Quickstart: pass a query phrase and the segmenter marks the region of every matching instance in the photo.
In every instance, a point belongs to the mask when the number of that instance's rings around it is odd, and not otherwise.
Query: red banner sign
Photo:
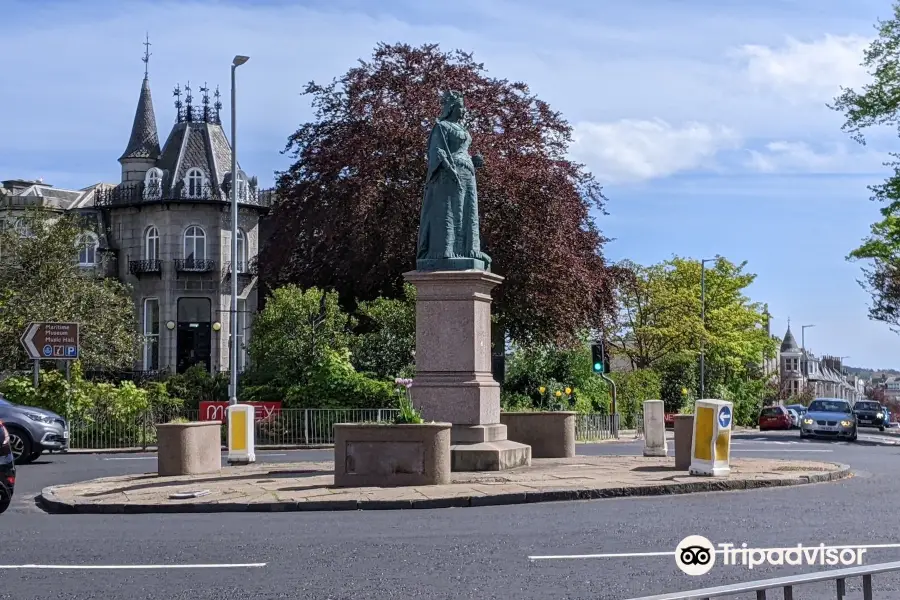
[[[199,419],[202,421],[225,421],[227,412],[228,402],[213,401],[201,401],[199,407]],[[282,402],[249,402],[249,404],[255,407],[255,420],[258,421],[264,420],[280,413]]]

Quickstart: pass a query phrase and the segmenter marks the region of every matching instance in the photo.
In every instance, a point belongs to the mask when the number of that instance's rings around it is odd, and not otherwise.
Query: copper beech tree
[[[599,327],[605,315],[613,313],[612,274],[601,253],[605,239],[592,222],[591,208],[603,214],[605,198],[591,174],[566,157],[573,130],[560,114],[530,93],[527,85],[488,77],[483,66],[461,51],[443,52],[437,46],[379,45],[371,57],[328,85],[309,83],[304,93],[311,96],[315,117],[292,134],[285,150],[296,162],[277,178],[279,200],[272,214],[273,232],[259,260],[270,283],[335,289],[344,301],[365,300],[379,296],[403,297],[402,274],[415,268],[416,242],[426,169],[427,136],[440,110],[440,94],[447,89],[462,92],[468,112],[467,125],[473,138],[471,152],[485,156],[485,168],[478,172],[482,248],[494,261],[492,270],[507,278],[493,296],[500,323],[514,340],[525,342],[568,342],[584,327]]]

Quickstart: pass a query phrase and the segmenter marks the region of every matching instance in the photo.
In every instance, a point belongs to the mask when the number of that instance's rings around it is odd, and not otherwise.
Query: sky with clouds
[[[570,151],[605,183],[609,216],[597,215],[599,226],[613,241],[606,247],[609,258],[651,263],[677,255],[699,258],[719,255],[747,263],[758,276],[750,291],[753,299],[769,303],[774,332],[782,336],[787,323],[816,325],[806,331],[806,346],[816,353],[846,356],[848,365],[900,368],[900,339],[884,325],[867,320],[868,295],[858,286],[859,267],[844,260],[879,215],[865,188],[883,179],[885,153],[897,145],[887,131],[860,147],[840,132],[841,116],[825,107],[841,86],[858,86],[867,80],[859,64],[877,19],[891,16],[891,0],[642,0],[636,3],[607,0],[456,0],[451,3],[425,3],[412,0],[206,0],[2,0],[5,33],[0,39],[0,69],[5,86],[0,98],[0,178],[39,178],[60,187],[80,188],[99,181],[116,182],[143,74],[141,59],[145,31],[151,40],[150,78],[161,138],[174,122],[172,88],[177,84],[221,86],[226,112],[231,57],[240,53],[252,57],[239,71],[239,150],[242,167],[268,186],[288,161],[281,153],[288,135],[312,113],[301,90],[309,80],[326,81],[343,73],[380,41],[439,44],[474,52],[494,76],[525,81],[575,126],[576,142]]]

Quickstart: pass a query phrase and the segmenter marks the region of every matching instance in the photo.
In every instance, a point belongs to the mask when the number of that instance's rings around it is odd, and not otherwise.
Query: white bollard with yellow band
[[[696,400],[695,408],[690,471],[690,475],[713,476],[726,476],[730,474],[730,448],[733,414],[733,407],[731,402],[713,399]]]
[[[227,421],[228,425],[227,438],[228,448],[227,461],[231,464],[247,464],[255,462],[255,455],[254,451],[255,445],[254,432],[255,406],[246,404],[234,404],[227,407]]]

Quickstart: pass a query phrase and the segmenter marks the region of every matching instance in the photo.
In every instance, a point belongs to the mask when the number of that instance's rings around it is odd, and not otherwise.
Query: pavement
[[[44,489],[38,499],[39,505],[49,512],[57,513],[252,512],[347,510],[371,510],[492,506],[527,503],[735,490],[836,481],[850,475],[849,466],[836,463],[760,458],[735,459],[728,478],[690,476],[687,472],[675,469],[674,458],[578,456],[565,459],[534,459],[531,466],[503,472],[452,473],[452,484],[430,486],[339,488],[334,487],[333,462],[283,464],[274,468],[269,464],[224,468],[216,474],[158,478],[155,473],[103,478]]]
[[[52,455],[19,468],[15,503],[0,519],[0,600],[244,600],[519,599],[614,600],[817,571],[825,567],[765,565],[754,569],[718,565],[702,577],[688,577],[676,569],[672,554],[680,539],[696,533],[712,540],[761,547],[828,544],[880,545],[867,551],[866,564],[900,560],[896,529],[890,509],[900,493],[900,447],[798,439],[797,431],[735,434],[733,445],[734,458],[775,458],[849,463],[854,476],[832,483],[771,488],[746,491],[426,510],[188,514],[49,515],[34,505],[34,498],[45,487],[102,477],[144,473],[155,469],[155,455]],[[297,462],[324,462],[332,456],[329,450],[259,452],[256,459],[276,467]],[[640,456],[642,442],[578,445],[578,454],[586,456]],[[900,598],[900,575],[874,576],[875,598]],[[795,590],[796,600],[834,597],[833,586],[813,585]],[[849,600],[860,597],[860,581],[848,580]]]

